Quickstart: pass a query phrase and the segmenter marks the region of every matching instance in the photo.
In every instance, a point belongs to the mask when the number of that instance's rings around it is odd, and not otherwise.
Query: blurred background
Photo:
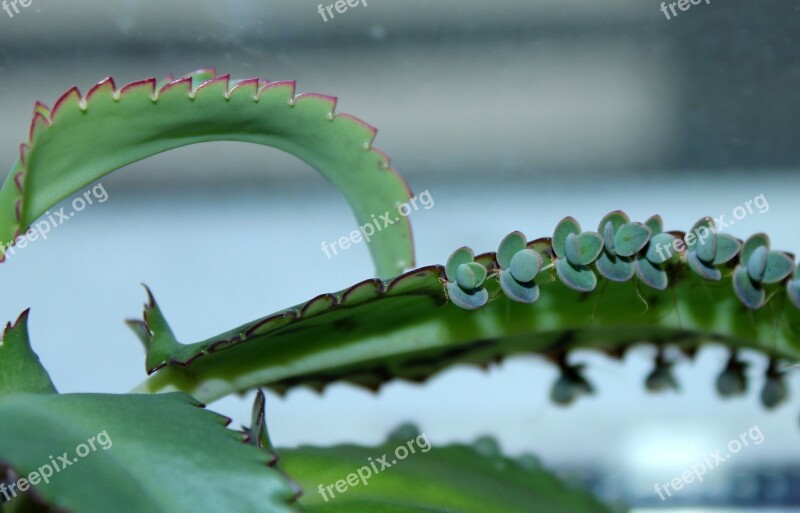
[[[726,215],[763,193],[769,208],[738,220],[728,231],[741,238],[768,230],[775,248],[800,251],[797,225],[800,154],[800,3],[790,0],[759,3],[732,0],[704,2],[667,19],[657,0],[370,1],[324,22],[316,3],[304,0],[231,1],[35,0],[12,17],[0,12],[0,153],[10,169],[27,134],[34,101],[50,105],[73,84],[85,92],[104,76],[113,75],[118,84],[211,66],[235,76],[298,81],[298,92],[317,92],[340,97],[337,110],[358,116],[381,129],[375,144],[389,154],[416,194],[428,190],[435,206],[412,213],[419,265],[443,263],[453,249],[466,244],[480,252],[493,250],[505,234],[517,228],[532,237],[549,235],[558,220],[570,214],[592,229],[606,212],[622,208],[638,221],[660,212],[668,229],[687,229],[702,215]],[[363,243],[328,260],[319,245],[346,235],[357,226],[343,198],[301,161],[262,147],[233,143],[215,143],[179,149],[136,164],[101,181],[109,197],[21,251],[0,268],[0,320],[11,320],[30,306],[32,342],[61,391],[127,392],[144,378],[143,351],[121,320],[141,315],[142,281],[150,285],[180,339],[194,341],[372,276],[373,267]],[[485,433],[497,437],[508,454],[530,453],[609,500],[676,511],[702,506],[800,512],[800,400],[771,413],[762,410],[758,398],[766,361],[752,353],[750,392],[745,399],[722,401],[714,391],[714,381],[728,354],[713,347],[675,368],[682,392],[652,397],[642,389],[655,353],[645,346],[631,353],[622,364],[591,353],[572,355],[585,363],[598,395],[565,410],[547,400],[557,370],[538,358],[520,357],[487,371],[456,367],[423,385],[391,383],[377,396],[349,386],[333,385],[321,396],[304,389],[269,398],[270,426],[276,445],[377,442],[402,421],[414,420],[435,444],[470,441]],[[742,450],[701,483],[693,483],[663,503],[654,492],[654,484],[667,482],[757,425],[765,441]],[[248,419],[251,396],[224,400],[213,407],[241,424]],[[795,394],[800,390],[800,371],[793,371],[789,382]]]

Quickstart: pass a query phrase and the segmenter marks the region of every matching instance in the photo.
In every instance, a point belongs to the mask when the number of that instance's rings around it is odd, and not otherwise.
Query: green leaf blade
[[[290,505],[295,492],[280,474],[267,466],[269,458],[262,450],[242,443],[242,434],[226,429],[227,419],[198,407],[196,400],[184,394],[142,395],[111,395],[89,394],[52,395],[13,394],[0,397],[0,459],[11,466],[19,476],[29,476],[52,464],[51,455],[65,455],[69,465],[56,457],[56,464],[65,468],[53,472],[48,483],[41,482],[32,489],[50,505],[83,513],[216,513],[220,511],[240,511],[288,513],[295,511]],[[81,444],[95,450],[79,450]]]
[[[0,341],[0,396],[16,392],[24,392],[42,394],[53,394],[57,393],[49,375],[30,346],[28,334],[28,321],[29,309],[22,313],[14,324],[8,323]]]

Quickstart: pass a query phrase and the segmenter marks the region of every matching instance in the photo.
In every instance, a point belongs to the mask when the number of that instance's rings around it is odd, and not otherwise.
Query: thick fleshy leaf
[[[622,211],[618,210],[609,213],[603,217],[598,226],[598,230],[600,233],[604,233],[606,224],[610,222],[614,233],[615,233],[624,225],[629,223],[630,219],[628,215]]]
[[[639,279],[648,286],[657,290],[665,290],[668,285],[668,277],[666,271],[658,267],[646,258],[639,255],[636,259],[636,274]]]
[[[740,255],[740,264],[746,266],[749,262],[750,257],[758,247],[763,246],[769,249],[770,247],[770,241],[768,236],[762,232],[751,236],[744,243]]]
[[[16,392],[23,392],[49,394],[57,392],[47,372],[41,364],[38,357],[31,348],[28,337],[28,309],[19,316],[14,324],[7,324],[0,341],[0,395]]]
[[[676,238],[670,234],[666,233],[657,233],[650,241],[647,248],[646,257],[649,261],[655,264],[662,264],[677,256],[678,254],[673,245]]]
[[[748,274],[753,281],[760,282],[763,280],[767,265],[767,256],[769,252],[768,248],[765,246],[758,246],[751,254],[748,260],[747,265]]]
[[[359,225],[369,227],[382,212],[397,212],[397,206],[410,201],[409,190],[402,178],[391,167],[388,157],[372,145],[378,130],[353,116],[335,113],[337,98],[318,94],[296,94],[294,81],[270,82],[257,78],[238,81],[211,71],[170,81],[157,89],[155,79],[143,80],[118,88],[112,78],[104,79],[83,96],[74,86],[58,99],[52,111],[42,106],[35,111],[28,140],[20,148],[20,157],[0,189],[0,248],[11,242],[57,203],[109,173],[150,156],[179,147],[211,141],[239,141],[273,147],[292,154],[318,170],[349,202]],[[415,264],[409,218],[400,215],[390,229],[375,231],[368,246],[380,277],[389,279]]]
[[[708,233],[702,233],[697,236],[697,240],[693,247],[694,250],[701,261],[713,265],[717,252],[718,238],[715,233],[710,232]]]
[[[689,251],[686,260],[692,271],[702,278],[713,281],[719,281],[721,278],[721,271],[712,266],[699,260],[695,251]]]
[[[566,258],[566,252],[565,247],[567,238],[569,234],[573,234],[578,235],[581,231],[580,226],[575,219],[571,217],[567,217],[558,223],[552,237],[552,247],[558,258],[561,259]]]
[[[617,256],[610,256],[607,252],[603,252],[595,263],[598,272],[604,277],[615,282],[624,282],[630,280],[634,274],[634,269],[633,262],[628,258]]]
[[[474,260],[474,252],[469,248],[465,246],[454,251],[448,258],[445,268],[446,277],[448,281],[453,282],[457,280],[458,269],[460,265],[475,261]]]
[[[537,459],[530,457],[514,459],[503,456],[496,441],[486,437],[477,440],[472,446],[462,445],[433,446],[426,434],[413,427],[402,426],[384,443],[376,447],[360,447],[349,445],[330,447],[304,447],[280,450],[282,468],[300,483],[305,492],[299,503],[305,512],[312,513],[527,513],[536,512],[611,513],[608,509],[587,493],[567,486],[542,468]]]
[[[244,444],[242,434],[224,428],[229,420],[201,408],[196,399],[181,393],[150,395],[110,395],[88,394],[61,395],[11,394],[0,397],[0,460],[13,468],[15,474],[35,484],[30,490],[56,509],[87,513],[198,513],[239,512],[289,513],[296,510],[290,505],[296,492],[280,473],[268,466],[269,456],[256,447]]]
[[[448,296],[451,301],[461,308],[468,310],[473,310],[478,309],[487,304],[489,297],[488,291],[484,288],[477,291],[471,294],[465,291],[455,283],[451,283],[447,282],[447,288]]]
[[[529,304],[535,303],[538,299],[540,295],[540,287],[534,283],[526,284],[521,283],[514,278],[509,271],[501,270],[499,274],[499,282],[502,290],[509,298],[517,302]]]
[[[653,236],[654,236],[663,232],[663,221],[660,215],[653,215],[644,223],[651,231]]]
[[[522,304],[501,290],[500,273],[493,272],[486,280],[486,297],[448,297],[443,266],[422,267],[391,280],[366,280],[341,291],[319,295],[305,303],[282,310],[201,341],[178,345],[153,300],[145,309],[145,328],[136,331],[147,339],[147,369],[154,374],[136,390],[144,392],[181,389],[206,402],[234,393],[262,386],[280,392],[306,385],[319,389],[332,382],[348,382],[374,390],[393,379],[422,379],[464,362],[488,364],[498,357],[534,353],[551,355],[556,351],[598,348],[617,354],[645,338],[695,351],[709,341],[733,348],[748,349],[800,362],[796,333],[800,330],[800,309],[779,290],[768,290],[769,306],[746,316],[735,306],[740,302],[734,291],[732,268],[715,270],[723,275],[719,282],[706,281],[689,269],[683,254],[666,268],[671,279],[663,292],[633,280],[616,284],[602,276],[591,294],[578,294],[562,280],[564,263],[544,266],[535,280],[541,294],[536,304]],[[530,245],[550,264],[552,249],[548,238],[537,238]],[[477,262],[490,269],[497,258],[491,252],[477,256]],[[331,359],[320,360],[313,357],[319,351],[330,351]],[[392,358],[392,366],[388,370],[376,354]],[[563,333],[582,334],[564,342]],[[590,289],[598,276],[586,275]],[[788,296],[799,295],[792,287]],[[480,307],[489,295],[493,300]]]
[[[765,271],[761,282],[767,284],[777,283],[783,280],[794,272],[794,262],[787,254],[776,251],[771,251],[767,254]]]
[[[717,243],[717,247],[713,265],[720,265],[728,262],[738,255],[742,248],[742,243],[737,239],[727,234],[721,233],[716,235]]]
[[[485,281],[487,274],[486,268],[480,264],[475,262],[467,262],[459,266],[457,270],[457,277],[456,282],[461,288],[468,292],[472,292],[481,287]]]
[[[613,224],[609,221],[602,227],[600,233],[602,234],[604,243],[604,250],[612,256],[616,256],[616,248],[614,242],[614,231]]]
[[[737,296],[742,302],[746,306],[751,309],[755,310],[761,307],[765,303],[766,295],[765,291],[759,287],[752,281],[746,268],[737,265],[734,275],[733,283],[735,292]]]
[[[597,276],[587,267],[575,267],[565,260],[557,260],[556,263],[557,274],[563,284],[574,290],[581,292],[590,292],[595,289],[597,282]]]
[[[574,266],[578,266],[582,265],[583,256],[581,252],[581,245],[579,237],[573,233],[569,233],[565,239],[564,248],[566,260]]]
[[[647,227],[639,223],[628,223],[620,228],[616,233],[615,238],[615,245],[617,253],[622,256],[629,257],[634,255],[646,246],[651,235],[651,230]]]
[[[522,283],[532,282],[541,269],[543,264],[543,260],[541,256],[537,251],[530,249],[523,249],[515,254],[510,263],[508,270],[515,280]]]
[[[800,280],[794,280],[788,284],[787,291],[790,299],[796,308],[800,309]]]
[[[716,233],[716,227],[712,217],[707,216],[702,218],[696,222],[688,233],[693,233],[695,240],[690,244],[687,240],[687,247],[693,247],[699,240],[710,237],[712,234]]]
[[[525,249],[527,241],[524,234],[519,231],[514,231],[505,237],[500,244],[496,256],[497,261],[501,269],[508,269],[515,254]]]
[[[588,265],[595,261],[603,250],[604,240],[597,232],[582,232],[578,237],[580,244],[580,261],[578,265]]]

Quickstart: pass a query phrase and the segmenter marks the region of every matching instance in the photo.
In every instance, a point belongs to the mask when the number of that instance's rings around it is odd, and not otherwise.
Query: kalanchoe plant
[[[513,300],[524,303],[534,303],[539,298],[540,290],[535,280],[536,277],[542,269],[544,260],[541,254],[537,251],[527,247],[527,241],[523,233],[515,230],[501,241],[496,257],[500,268],[498,272],[499,283],[504,293]]]
[[[447,280],[447,291],[450,298],[457,305],[466,309],[477,309],[488,303],[489,295],[484,285],[488,273],[484,266],[474,261],[474,253],[468,247],[462,247],[451,254],[445,267],[445,272]]]
[[[738,264],[734,272],[734,288],[739,299],[748,307],[754,309],[760,308],[766,301],[766,290],[764,286],[784,281],[796,269],[791,257],[784,253],[770,250],[770,244],[768,236],[764,234],[757,234],[752,236],[744,243]],[[794,286],[790,284],[788,288],[790,292]]]
[[[495,443],[484,438],[474,446],[437,447],[330,501],[316,492],[316,484],[350,475],[370,454],[385,452],[398,440],[396,434],[380,447],[275,449],[267,434],[264,395],[257,394],[251,425],[240,431],[226,429],[227,419],[203,409],[203,403],[264,387],[280,393],[305,385],[320,390],[332,382],[348,382],[374,390],[394,379],[422,380],[458,363],[487,364],[515,354],[537,353],[557,363],[561,373],[550,393],[556,403],[567,404],[596,390],[582,375],[583,365],[568,363],[571,351],[594,348],[620,358],[634,344],[651,343],[657,347],[655,367],[645,381],[651,391],[677,388],[664,352],[669,347],[691,354],[712,340],[729,348],[732,356],[716,384],[721,395],[740,395],[747,387],[740,350],[756,350],[770,359],[761,396],[765,407],[774,408],[789,395],[780,366],[800,363],[800,276],[790,255],[771,250],[765,235],[754,236],[743,245],[731,236],[714,233],[708,219],[697,223],[690,233],[664,232],[659,216],[637,224],[620,211],[603,218],[597,232],[586,232],[570,217],[557,224],[552,237],[529,241],[518,231],[501,241],[497,253],[474,254],[468,247],[456,250],[445,264],[413,269],[412,235],[406,218],[373,238],[370,248],[379,276],[272,314],[199,342],[181,344],[149,289],[143,316],[128,323],[144,346],[149,377],[128,395],[59,394],[28,343],[26,312],[4,330],[0,353],[0,486],[16,485],[55,455],[106,429],[114,447],[85,459],[44,487],[19,487],[20,496],[0,506],[4,513],[70,511],[75,513],[230,512],[453,512],[610,511],[589,496],[570,490],[528,458],[513,460],[499,455]],[[294,82],[233,81],[208,69],[179,79],[145,80],[117,89],[112,79],[103,80],[84,97],[73,87],[51,109],[37,103],[28,141],[0,191],[0,242],[5,248],[59,201],[118,168],[161,151],[214,139],[248,141],[281,148],[312,164],[344,194],[361,222],[408,199],[411,194],[384,154],[372,146],[375,129],[354,117],[335,113],[336,99],[321,95],[295,95]],[[661,254],[659,248],[686,241],[681,255]],[[702,227],[711,233],[698,243]]]
[[[646,285],[657,290],[665,290],[668,285],[668,276],[665,266],[670,260],[674,260],[677,256],[672,254],[672,249],[675,239],[673,235],[663,232],[663,221],[659,215],[654,215],[644,223],[651,233],[648,243],[636,255],[635,264],[637,277]]]
[[[651,234],[650,228],[639,223],[631,223],[627,215],[619,210],[605,216],[601,221],[598,229],[604,240],[603,252],[597,260],[596,266],[601,275],[611,281],[622,282],[629,280],[634,276],[635,268],[635,257],[649,242]]]
[[[686,235],[684,239],[686,248],[686,261],[690,269],[698,275],[706,279],[716,281],[720,280],[722,276],[719,266],[727,263],[739,254],[741,247],[741,242],[726,234],[717,233],[714,223],[709,216],[698,221]]]
[[[582,232],[579,223],[572,218],[564,218],[556,227],[552,239],[552,248],[557,258],[555,264],[558,276],[565,285],[577,291],[584,292],[592,292],[597,285],[597,277],[588,265],[595,261],[603,249],[603,239],[597,232]]]

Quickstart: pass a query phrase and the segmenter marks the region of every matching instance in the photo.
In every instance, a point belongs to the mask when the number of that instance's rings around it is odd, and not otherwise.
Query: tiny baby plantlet
[[[374,235],[369,247],[379,276],[275,313],[198,342],[180,343],[149,288],[143,316],[127,322],[144,346],[148,378],[129,394],[59,394],[28,343],[27,311],[4,330],[0,354],[0,483],[16,482],[94,433],[105,432],[115,441],[111,450],[93,455],[43,486],[34,484],[1,505],[4,513],[65,510],[78,513],[137,512],[420,512],[610,512],[591,496],[572,490],[542,469],[534,457],[504,458],[493,440],[433,448],[372,477],[368,486],[356,486],[357,471],[371,455],[382,454],[420,433],[406,425],[379,447],[275,449],[268,436],[264,395],[257,392],[251,425],[237,431],[226,428],[229,420],[202,407],[225,396],[265,388],[281,393],[304,385],[322,391],[330,382],[347,382],[373,390],[394,379],[423,381],[439,371],[464,362],[483,366],[514,354],[537,353],[557,364],[561,374],[549,392],[554,403],[565,405],[597,391],[568,356],[576,349],[594,349],[619,357],[632,345],[646,343],[657,347],[655,366],[644,382],[652,392],[678,388],[664,351],[671,346],[690,354],[708,343],[727,345],[732,355],[716,382],[721,395],[739,395],[748,387],[740,351],[756,350],[770,359],[761,396],[766,408],[775,408],[789,397],[783,366],[800,362],[800,275],[792,255],[772,249],[765,234],[744,241],[711,232],[701,244],[690,234],[711,226],[705,217],[689,233],[665,231],[658,215],[639,223],[618,210],[602,218],[596,231],[584,231],[574,218],[563,219],[549,236],[530,240],[518,230],[501,239],[495,252],[477,254],[466,246],[454,251],[444,265],[413,268],[413,246],[407,217]],[[118,89],[109,77],[83,96],[75,87],[63,95],[52,110],[37,102],[28,140],[0,192],[0,244],[12,244],[55,204],[126,164],[184,145],[216,140],[253,142],[282,149],[311,164],[347,198],[360,225],[408,200],[412,195],[385,155],[372,146],[376,130],[353,116],[335,113],[336,98],[315,94],[296,95],[294,82],[270,82],[255,78],[236,81],[207,69],[178,79],[138,81]],[[316,494],[321,483],[334,483],[328,495]],[[661,254],[664,247],[677,248],[674,254]]]

